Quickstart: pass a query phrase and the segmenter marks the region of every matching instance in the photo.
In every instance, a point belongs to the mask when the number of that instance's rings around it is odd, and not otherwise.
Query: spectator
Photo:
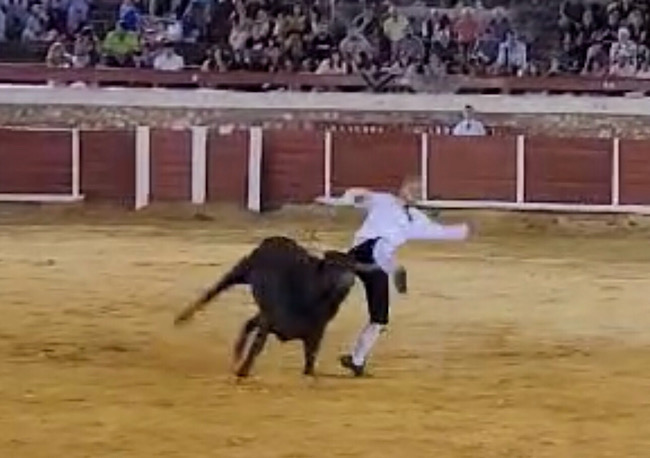
[[[318,67],[315,72],[317,74],[343,74],[347,73],[347,69],[339,53],[334,51],[330,56],[321,61]]]
[[[496,61],[498,57],[500,44],[493,29],[487,26],[481,35],[476,44],[474,52],[474,59],[475,63],[482,67],[486,68],[493,65]]]
[[[38,4],[33,4],[28,15],[27,16],[21,39],[25,42],[34,41],[46,41],[46,27],[48,19],[42,5]]]
[[[176,53],[172,44],[167,42],[165,42],[161,51],[155,58],[153,62],[153,68],[157,70],[166,71],[178,71],[184,69],[184,61],[183,57]]]
[[[203,63],[202,62],[201,70],[205,72],[209,71],[224,72],[228,70],[227,60],[224,56],[224,51],[220,47],[216,46],[208,51],[207,56]]]
[[[2,3],[0,3],[0,43],[6,41],[6,12],[5,10],[6,6]]]
[[[500,43],[506,40],[508,33],[513,31],[512,27],[503,7],[498,7],[494,9],[493,18],[489,22],[488,26],[492,28],[495,34],[497,39]]]
[[[123,28],[127,31],[136,32],[139,28],[141,19],[139,12],[136,6],[134,5],[133,0],[123,0],[120,6],[118,16],[118,22],[122,22]]]
[[[106,65],[118,67],[131,67],[135,66],[135,57],[140,50],[140,45],[138,35],[134,32],[125,30],[123,22],[118,22],[114,30],[109,32],[103,42],[103,52]]]
[[[348,34],[341,42],[339,48],[344,59],[349,62],[357,60],[362,53],[366,56],[371,56],[373,53],[373,48],[365,37],[357,29],[353,29],[348,32]]]
[[[391,44],[391,55],[393,58],[397,56],[397,43],[406,36],[406,32],[410,25],[408,20],[404,15],[400,14],[394,6],[389,7],[388,17],[383,21],[382,28],[383,32]]]
[[[67,30],[68,34],[73,36],[78,33],[83,26],[88,22],[89,6],[87,0],[70,0],[68,5],[67,14]]]
[[[91,27],[86,27],[76,36],[72,58],[72,65],[76,68],[83,68],[96,65],[98,61],[97,39]]]
[[[335,49],[335,43],[333,38],[325,25],[317,25],[317,30],[311,41],[310,50],[310,55],[319,62],[321,62],[331,57],[332,53]]]
[[[454,32],[458,42],[463,61],[465,64],[469,59],[470,53],[474,46],[478,37],[479,31],[479,24],[474,15],[474,11],[470,8],[466,7],[462,9],[460,16],[456,20],[454,24]]]
[[[189,42],[195,42],[205,37],[210,14],[207,0],[191,0],[186,9],[182,17],[183,31],[184,39]]]
[[[650,58],[649,60],[647,53],[642,60],[640,64],[639,69],[636,76],[641,79],[650,79]]]
[[[594,44],[588,49],[584,65],[580,74],[594,76],[604,76],[607,74],[609,66],[609,56],[603,43],[598,42]]]
[[[57,40],[49,47],[46,58],[46,63],[47,67],[52,68],[69,68],[71,65],[71,56],[67,53],[63,44],[61,41]]]
[[[637,65],[637,46],[630,38],[630,33],[628,29],[624,27],[619,29],[617,42],[612,45],[610,51],[610,74],[617,76],[630,77],[636,75]]]
[[[560,7],[560,13],[559,26],[562,33],[564,34],[568,33],[572,35],[575,35],[579,29],[583,19],[583,16],[586,10],[582,0],[564,0]]]
[[[527,66],[527,51],[526,44],[520,40],[515,32],[508,32],[506,39],[499,47],[499,51],[496,64],[496,70],[498,73],[512,75],[521,74]]]
[[[457,43],[453,38],[451,27],[444,25],[436,31],[432,45],[431,54],[441,61],[445,68],[445,73],[457,73],[459,69],[458,62],[459,52]]]
[[[455,126],[452,132],[454,136],[484,136],[487,134],[483,124],[475,118],[474,108],[470,105],[464,107],[463,116],[463,120]]]

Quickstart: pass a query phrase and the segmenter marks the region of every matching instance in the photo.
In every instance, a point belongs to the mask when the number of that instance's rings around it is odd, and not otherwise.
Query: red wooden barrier
[[[405,175],[420,174],[421,136],[412,133],[400,132],[387,132],[375,134],[365,133],[336,132],[332,134],[332,171],[331,180],[333,193],[338,194],[353,186],[362,186],[381,190],[396,191]]]
[[[71,131],[22,130],[0,129],[0,193],[51,194],[68,194],[72,192],[72,171]]]
[[[150,162],[151,170],[151,201],[189,201],[191,197],[191,163],[192,157],[191,132],[187,130],[151,129],[151,158]]]
[[[208,134],[207,149],[207,200],[213,202],[235,202],[244,206],[246,201],[248,177],[248,161],[249,135],[247,130],[235,130],[231,132],[221,132],[217,129],[211,129]]]
[[[81,191],[87,201],[104,201],[122,204],[132,208],[135,200],[135,130],[104,130],[102,131],[83,131],[80,136],[81,162]],[[41,146],[47,148],[47,145]]]
[[[457,137],[431,136],[429,140],[428,183],[428,192],[430,197],[434,196],[438,199],[461,200],[489,200],[516,201],[516,144],[515,137],[488,137],[484,138],[468,137],[463,138]]]
[[[620,200],[620,204],[646,204],[650,203],[650,140],[625,140],[620,142],[620,175],[621,179]]]
[[[324,193],[324,174],[325,166],[324,143],[324,133],[320,131],[291,130],[269,130],[264,132],[263,140],[262,193],[263,201],[267,208],[276,207],[285,203],[301,203],[312,202],[315,198]]]
[[[526,173],[525,190],[526,200],[532,202],[583,203],[584,204],[611,204],[612,150],[612,140],[602,139],[577,138],[573,139],[545,138],[534,137],[526,139]]]
[[[264,208],[273,208],[286,203],[306,203],[323,194],[339,195],[349,187],[362,186],[382,190],[395,191],[405,176],[423,173],[427,184],[427,198],[436,205],[469,208],[497,208],[583,211],[650,211],[650,140],[524,138],[504,137],[462,138],[394,131],[380,133],[286,129],[262,131],[261,143],[248,129],[210,129],[174,130],[138,128],[137,137],[135,130],[65,131],[28,130],[0,128],[0,200],[70,201],[61,198],[61,193],[73,198],[79,185],[84,198],[91,202],[111,202],[139,208],[155,201],[231,202],[256,208],[259,200]]]

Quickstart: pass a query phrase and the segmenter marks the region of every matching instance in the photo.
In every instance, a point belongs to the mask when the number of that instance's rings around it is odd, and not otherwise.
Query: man
[[[463,120],[456,125],[453,130],[453,136],[485,136],[486,132],[482,123],[475,118],[474,113],[475,113],[474,108],[470,105],[465,105],[463,112]]]
[[[103,44],[103,50],[105,62],[108,66],[115,67],[131,67],[135,66],[135,56],[140,52],[140,44],[138,36],[135,32],[125,30],[124,23],[118,22],[114,30],[110,31],[105,38]]]
[[[495,64],[495,70],[497,74],[510,75],[522,75],[526,69],[528,64],[527,53],[527,47],[525,43],[521,41],[516,33],[511,31],[506,34],[506,39],[500,44],[496,63]]]
[[[357,271],[357,275],[364,285],[368,307],[369,321],[359,335],[351,353],[340,357],[340,364],[357,376],[363,375],[367,357],[384,327],[389,323],[389,284],[391,276],[398,293],[406,294],[407,286],[406,270],[395,262],[394,257],[396,250],[409,240],[465,240],[470,232],[467,224],[449,225],[441,225],[432,221],[421,211],[411,206],[421,196],[421,187],[419,179],[406,179],[403,184],[397,197],[388,193],[375,192],[358,188],[350,189],[340,198],[318,198],[317,202],[332,205],[350,205],[365,209],[366,217],[361,227],[355,234],[353,245],[349,252],[360,264],[377,266],[372,270]]]
[[[176,53],[174,50],[173,44],[169,42],[164,42],[162,51],[155,57],[153,64],[153,68],[157,70],[166,71],[178,71],[184,69],[184,61],[183,57]]]

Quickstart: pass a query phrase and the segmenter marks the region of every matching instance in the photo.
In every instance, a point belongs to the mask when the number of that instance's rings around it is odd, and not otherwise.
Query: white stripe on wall
[[[193,126],[191,132],[192,132],[191,153],[191,200],[193,204],[201,204],[205,203],[207,186],[207,141],[208,129],[204,126]]]
[[[262,128],[258,126],[254,126],[249,129],[249,144],[248,167],[248,182],[247,207],[250,211],[261,212],[261,191],[262,169],[262,157],[263,133]]]
[[[135,151],[136,157],[135,172],[135,206],[136,210],[143,208],[149,204],[150,192],[150,128],[147,126],[138,126],[136,129],[136,147]]]

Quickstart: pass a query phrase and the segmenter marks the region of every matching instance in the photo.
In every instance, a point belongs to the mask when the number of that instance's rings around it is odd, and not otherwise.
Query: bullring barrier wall
[[[170,129],[141,126],[131,129],[107,129],[99,130],[1,127],[0,132],[0,201],[62,201],[108,202],[139,210],[154,202],[234,203],[255,211],[276,208],[284,204],[308,203],[318,196],[340,195],[348,187],[363,186],[394,191],[405,175],[419,174],[424,182],[422,204],[450,208],[482,208],[602,212],[648,212],[650,208],[650,140],[524,136],[456,137],[424,132],[386,131],[370,128],[302,130],[294,128],[266,129],[258,127],[243,128],[224,126]]]

